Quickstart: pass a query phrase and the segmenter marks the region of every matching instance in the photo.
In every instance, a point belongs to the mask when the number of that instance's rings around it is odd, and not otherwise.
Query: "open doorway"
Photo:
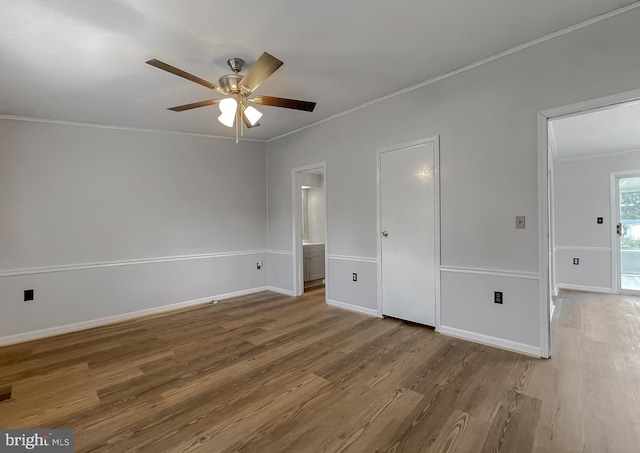
[[[621,241],[616,233],[619,221],[619,187],[617,178],[622,174],[631,176],[640,171],[640,136],[636,126],[640,120],[640,89],[543,111],[538,113],[540,249],[541,337],[542,357],[550,356],[551,320],[554,310],[553,297],[563,290],[573,290],[606,293],[621,292],[621,260],[619,252]]]
[[[553,151],[554,205],[552,232],[555,245],[552,255],[556,293],[561,289],[608,293],[634,292],[640,289],[640,133],[637,125],[640,121],[640,101],[629,101],[604,106],[554,118],[549,121],[550,144]]]
[[[293,187],[294,217],[293,221],[294,227],[294,295],[301,295],[306,292],[324,289],[326,284],[327,254],[327,206],[326,163],[317,164],[294,169],[292,177]]]

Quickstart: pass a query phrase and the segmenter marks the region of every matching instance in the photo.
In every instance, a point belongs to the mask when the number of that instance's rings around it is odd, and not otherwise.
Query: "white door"
[[[435,326],[436,280],[437,175],[436,160],[436,146],[433,141],[414,146],[380,153],[380,233],[382,314],[426,325]]]

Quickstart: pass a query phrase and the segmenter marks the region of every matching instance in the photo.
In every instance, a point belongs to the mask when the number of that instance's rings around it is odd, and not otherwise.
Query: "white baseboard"
[[[19,343],[40,339],[106,325],[151,315],[208,303],[214,300],[221,300],[272,289],[267,287],[258,287],[224,294],[187,301],[131,312],[65,325],[35,331],[0,337],[0,346],[4,346]]]
[[[358,306],[337,301],[333,300],[327,300],[327,305],[328,305],[343,309],[356,312],[374,317],[378,317],[378,313],[376,309],[372,309]]]
[[[263,289],[265,290],[272,291],[278,293],[290,296],[294,296],[294,292],[291,290],[284,289],[278,287],[268,286]]]
[[[445,326],[441,326],[437,331],[445,335],[466,340],[515,352],[539,358],[541,355],[541,348],[495,337]]]
[[[613,292],[611,288],[601,287],[595,287],[579,285],[565,284],[558,284],[556,288],[560,289],[575,290],[580,291],[600,293],[611,294]]]
[[[243,290],[227,293],[215,296],[215,297],[211,299],[219,300],[217,301],[241,296],[245,295],[252,294],[263,291],[267,291],[271,290],[268,286],[262,286],[264,287],[259,287]]]

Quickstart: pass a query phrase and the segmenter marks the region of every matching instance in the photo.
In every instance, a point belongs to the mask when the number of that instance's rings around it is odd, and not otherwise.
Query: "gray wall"
[[[266,260],[266,171],[265,144],[261,142],[243,142],[195,136],[0,119],[0,312],[0,341],[11,341],[33,332],[185,302],[264,287],[267,281],[267,270],[256,271],[255,261]],[[35,289],[35,302],[22,302],[24,289]]]
[[[611,232],[615,225],[615,219],[611,219],[610,176],[612,172],[640,170],[640,150],[638,153],[555,163],[556,241],[554,255],[557,287],[562,288],[608,292],[612,291],[612,255]],[[602,225],[595,223],[599,216],[604,217]],[[579,265],[573,265],[573,258],[579,258]]]
[[[537,112],[563,105],[639,88],[640,11],[635,10],[583,28],[415,90],[394,97],[268,143],[269,249],[291,251],[291,168],[327,160],[329,284],[329,299],[369,309],[376,306],[375,293],[364,282],[375,282],[377,233],[376,228],[376,149],[439,135],[441,140],[441,209],[442,321],[444,331],[535,353],[540,346],[538,270]],[[273,275],[292,275],[291,261],[278,256],[277,264],[283,268]],[[515,215],[526,215],[528,228],[517,231],[514,226]],[[504,305],[493,304],[493,290],[504,290]],[[270,282],[291,291],[292,279]],[[355,265],[359,267],[359,282],[353,284],[349,277]]]
[[[312,188],[308,189],[308,208],[309,230],[309,242],[325,243],[326,239],[325,211],[324,200],[324,187],[319,188]]]

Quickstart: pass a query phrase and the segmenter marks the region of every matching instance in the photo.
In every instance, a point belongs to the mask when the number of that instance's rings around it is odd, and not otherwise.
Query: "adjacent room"
[[[338,452],[509,452],[640,452],[640,263],[640,132],[640,1],[457,1],[249,2],[129,0],[1,0],[0,27],[0,448],[23,448],[27,438],[71,442],[69,451]]]

